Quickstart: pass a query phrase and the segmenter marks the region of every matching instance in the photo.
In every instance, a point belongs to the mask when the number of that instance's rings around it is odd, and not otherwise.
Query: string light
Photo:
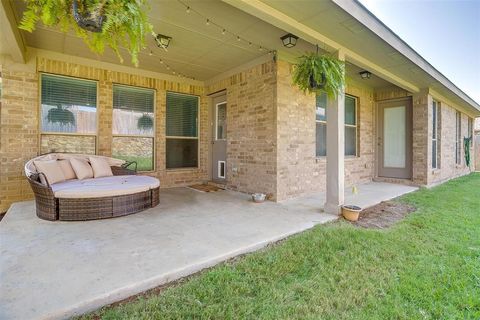
[[[196,14],[207,21],[204,23],[208,26],[212,25],[216,27],[221,30],[221,34],[224,35],[228,33],[236,37],[238,42],[243,42],[248,43],[249,47],[253,46],[253,43],[242,37],[234,32],[229,31],[228,29],[219,24],[212,20],[208,17],[188,5],[181,0],[177,0],[180,4],[184,6],[187,12],[188,13],[192,12]],[[259,51],[264,51],[262,50],[267,49],[260,46],[259,47]],[[273,50],[268,50],[266,51],[271,51],[273,54]]]
[[[184,6],[187,14],[194,13],[205,19],[206,26],[212,25],[221,30],[222,35],[230,34],[235,37],[236,37],[238,43],[242,42],[248,43],[248,47],[254,46],[254,43],[238,35],[234,32],[232,32],[227,29],[204,15],[198,11],[185,4],[182,0],[177,0],[180,4]],[[172,68],[161,59],[159,59],[160,64],[164,65],[165,68],[171,72],[171,74],[175,75],[180,78],[187,78],[192,80],[196,80],[196,77],[189,77],[172,69]],[[266,50],[269,55],[274,54],[275,50],[269,50],[259,45],[255,44],[256,48],[258,45],[258,51],[262,51]],[[153,50],[150,49],[149,56],[154,56]]]

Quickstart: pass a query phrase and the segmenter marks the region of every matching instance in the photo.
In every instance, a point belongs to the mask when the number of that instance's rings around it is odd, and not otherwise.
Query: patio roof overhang
[[[264,20],[276,26],[293,33],[312,43],[323,43],[331,50],[343,50],[347,60],[374,73],[378,76],[410,92],[428,91],[432,96],[457,106],[470,115],[480,116],[480,105],[456,86],[362,5],[358,1],[346,0],[318,1],[305,1],[300,5],[287,1],[263,0],[221,0]]]
[[[314,51],[314,44],[319,44],[322,49],[330,51],[342,50],[348,63],[347,70],[352,75],[362,69],[372,72],[375,80],[370,82],[375,88],[393,84],[412,93],[428,91],[431,95],[452,105],[472,116],[480,116],[480,105],[463,92],[438,71],[360,4],[349,0],[315,1],[303,1],[301,5],[287,1],[263,0],[230,0],[193,2],[171,1],[152,1],[150,17],[156,32],[174,37],[167,52],[157,47],[152,36],[147,38],[147,49],[141,53],[139,70],[176,77],[172,74],[172,70],[205,83],[231,73],[239,67],[257,61],[269,59],[265,52],[275,49],[281,58],[292,61],[306,51]],[[54,54],[72,59],[87,59],[116,68],[135,70],[128,60],[128,53],[124,51],[125,62],[122,66],[113,52],[108,49],[102,56],[91,53],[81,39],[71,33],[65,34],[57,30],[39,25],[34,34],[20,32],[16,27],[22,15],[24,2],[2,0],[0,7],[2,26],[0,53],[10,55],[14,61],[23,63],[34,50],[38,54]],[[289,49],[283,47],[280,37],[289,32],[301,37],[296,47]],[[204,17],[209,17],[233,33],[222,34],[222,29],[213,24],[207,25]],[[202,15],[185,11],[185,2]],[[245,40],[239,42],[236,35]],[[254,44],[250,46],[245,39]],[[260,52],[259,45],[265,49]]]

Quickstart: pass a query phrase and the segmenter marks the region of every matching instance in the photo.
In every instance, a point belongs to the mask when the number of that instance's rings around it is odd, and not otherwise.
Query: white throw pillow
[[[86,160],[78,158],[71,158],[70,161],[72,167],[76,175],[79,180],[91,178],[93,178],[93,172],[92,168],[88,162]]]
[[[56,160],[47,160],[45,161],[39,160],[37,161],[33,161],[38,173],[44,173],[40,177],[41,183],[46,185],[47,180],[49,184],[53,184],[59,182],[65,181],[66,180],[63,172],[60,166]],[[46,177],[46,182],[45,180]]]
[[[58,162],[62,171],[64,175],[66,180],[76,179],[76,175],[69,160],[58,160]]]
[[[98,157],[89,157],[90,163],[92,167],[94,176],[95,178],[102,177],[113,176],[113,174],[110,166],[106,160],[102,158]]]

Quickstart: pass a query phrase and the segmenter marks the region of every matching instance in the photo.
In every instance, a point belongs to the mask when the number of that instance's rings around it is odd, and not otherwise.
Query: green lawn
[[[262,251],[248,255],[234,262],[224,263],[175,286],[169,287],[161,293],[121,305],[101,310],[83,319],[208,319],[480,319],[480,174],[473,174],[429,190],[425,189],[405,196],[401,200],[415,205],[418,210],[390,229],[382,231],[360,229],[343,222],[321,225]]]
[[[152,157],[137,157],[131,156],[115,155],[112,157],[128,161],[136,161],[137,163],[137,170],[140,171],[149,171],[153,170],[153,161]],[[134,168],[134,165],[130,165],[132,166],[128,168]]]

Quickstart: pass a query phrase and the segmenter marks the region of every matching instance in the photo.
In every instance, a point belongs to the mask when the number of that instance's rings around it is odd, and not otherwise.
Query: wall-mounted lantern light
[[[295,46],[297,42],[298,38],[298,37],[290,33],[285,35],[280,38],[281,39],[284,46],[288,48],[291,48]]]
[[[365,80],[370,79],[371,75],[372,74],[368,71],[362,71],[360,72],[359,73],[359,74],[363,80]]]
[[[157,34],[155,38],[158,47],[165,49],[168,48],[170,42],[172,38],[171,37],[160,34]]]

